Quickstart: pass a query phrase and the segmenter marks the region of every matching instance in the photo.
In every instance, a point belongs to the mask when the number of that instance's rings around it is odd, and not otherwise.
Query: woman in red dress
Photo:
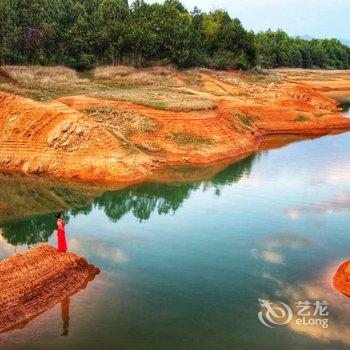
[[[60,253],[64,253],[67,252],[67,244],[65,232],[65,224],[64,222],[62,213],[58,213],[56,216],[57,220],[57,236],[58,250]]]

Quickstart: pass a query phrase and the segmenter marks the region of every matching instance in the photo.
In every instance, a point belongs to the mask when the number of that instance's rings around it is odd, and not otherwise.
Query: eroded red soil
[[[101,126],[90,118],[58,102],[42,103],[6,93],[0,93],[0,171],[42,174],[49,174],[56,177],[69,178],[76,178],[86,180],[97,180],[102,179],[115,181],[129,179],[136,180],[147,175],[152,167],[152,159],[143,153],[134,154],[132,158],[127,157],[127,153],[118,140]]]
[[[0,93],[0,129],[2,133],[0,137],[0,171],[47,174],[64,178],[77,178],[85,180],[131,181],[153,176],[160,163],[181,164],[206,164],[227,159],[237,159],[258,149],[265,135],[283,134],[320,135],[350,128],[350,119],[343,117],[337,106],[337,102],[315,90],[311,85],[287,77],[277,82],[262,84],[254,82],[254,77],[247,74],[232,71],[223,73],[211,72],[201,73],[202,84],[200,88],[186,87],[184,79],[179,72],[177,79],[178,88],[195,96],[209,98],[216,103],[216,108],[210,110],[183,112],[177,112],[148,107],[129,102],[103,99],[86,96],[74,96],[64,97],[50,103],[40,103],[7,93]],[[117,110],[129,111],[141,114],[157,122],[158,128],[149,132],[140,132],[130,135],[127,140],[115,135],[103,124],[96,122],[85,113],[87,109],[95,108],[109,106]]]
[[[284,75],[288,78],[303,84],[327,95],[333,97],[350,97],[350,72],[346,70],[335,70],[331,71],[323,70],[315,70],[293,69],[277,69],[277,71]]]
[[[336,273],[333,278],[333,285],[335,289],[347,296],[350,297],[350,261],[346,261],[340,265]]]

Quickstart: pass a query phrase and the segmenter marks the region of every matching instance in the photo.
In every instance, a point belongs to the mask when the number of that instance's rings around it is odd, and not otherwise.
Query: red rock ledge
[[[0,262],[0,333],[21,326],[58,303],[65,298],[86,287],[87,283],[93,279],[95,275],[99,273],[99,269],[87,262],[85,258],[72,253],[67,253],[61,254],[53,247],[47,244],[42,244],[29,250],[23,254],[15,254],[8,258]]]
[[[347,296],[350,297],[350,260],[341,264],[338,269],[333,278],[333,285],[335,289]]]

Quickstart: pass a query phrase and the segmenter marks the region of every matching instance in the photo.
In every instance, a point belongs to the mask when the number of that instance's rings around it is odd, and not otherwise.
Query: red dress
[[[65,231],[65,224],[63,219],[57,219],[57,236],[58,250],[60,253],[64,253],[67,252],[67,245]]]

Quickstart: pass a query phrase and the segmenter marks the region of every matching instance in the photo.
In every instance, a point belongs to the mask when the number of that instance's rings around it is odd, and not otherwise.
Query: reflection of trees
[[[253,155],[229,166],[208,180],[176,184],[148,183],[132,186],[128,188],[117,191],[109,191],[94,200],[94,204],[88,204],[91,200],[91,194],[87,195],[83,192],[79,192],[75,189],[68,189],[61,186],[50,186],[49,190],[51,197],[58,198],[63,207],[69,206],[71,209],[65,216],[65,221],[68,222],[71,215],[74,216],[80,214],[88,215],[94,206],[102,209],[111,220],[115,222],[122,218],[126,213],[131,213],[140,221],[149,219],[152,212],[157,211],[158,214],[166,214],[176,211],[190,195],[192,191],[196,191],[203,186],[205,189],[212,188],[216,188],[216,194],[220,196],[220,188],[226,185],[238,182],[244,175],[249,175],[256,155]],[[3,230],[3,237],[10,243],[14,245],[23,244],[29,245],[49,240],[48,239],[56,228],[56,221],[53,213],[51,213],[20,220],[12,221],[7,221],[0,225]],[[36,194],[35,197],[40,203],[40,207],[44,206],[43,202]],[[27,189],[26,196],[32,191],[37,192],[36,189]],[[34,203],[37,209],[38,204]],[[45,200],[50,197],[48,195]]]
[[[153,211],[157,210],[158,214],[167,214],[170,212],[175,212],[182,204],[186,198],[189,198],[191,192],[199,189],[202,183],[207,188],[213,187],[216,188],[237,182],[245,175],[249,175],[256,155],[253,155],[231,165],[211,178],[210,180],[203,182],[186,183],[174,185],[169,185],[158,183],[148,183],[131,187],[120,191],[107,192],[93,202],[105,212],[110,219],[115,222],[130,211],[134,216],[140,220],[147,220]]]
[[[37,178],[30,178],[0,174],[0,203],[5,204],[6,210],[0,213],[0,221],[6,221],[15,220],[26,216],[30,217],[39,214],[48,213],[66,210],[77,207],[81,207],[92,201],[96,196],[101,194],[101,189],[86,185],[75,183],[63,183]]]
[[[211,188],[212,187],[227,185],[238,182],[244,176],[249,176],[254,162],[256,160],[257,154],[252,154],[252,155],[236,163],[230,165],[222,171],[213,176],[208,182]]]
[[[2,234],[3,238],[5,238],[7,242],[13,245],[31,245],[36,244],[42,242],[47,242],[49,238],[53,232],[56,228],[56,219],[54,214],[47,214],[43,215],[40,215],[32,218],[28,218],[21,220],[6,222],[0,225],[2,229]],[[70,221],[69,220],[69,215],[64,216],[66,222]]]
[[[340,106],[345,113],[348,113],[350,110],[350,102],[348,99],[347,101],[343,101],[340,105]]]
[[[187,198],[192,190],[198,188],[200,184],[185,184],[177,186],[173,186],[157,183],[148,183],[136,186],[116,192],[107,192],[99,198],[96,199],[94,203],[100,208],[103,209],[107,216],[113,221],[117,221],[128,212],[130,212],[137,218],[141,220],[148,220],[151,214],[155,209],[160,214],[166,214],[172,211],[176,211],[181,205],[186,197]]]
[[[70,214],[74,217],[79,214],[87,215],[92,211],[93,205],[91,204],[80,207],[73,208],[70,210]]]

